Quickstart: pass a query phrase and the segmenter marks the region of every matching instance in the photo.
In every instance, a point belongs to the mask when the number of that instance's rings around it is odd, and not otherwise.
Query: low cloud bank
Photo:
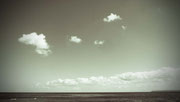
[[[178,79],[178,75],[180,71],[180,69],[174,68],[162,68],[156,70],[140,72],[131,72],[123,73],[107,77],[101,76],[95,76],[83,78],[65,79],[60,79],[49,81],[43,84],[43,83],[37,85],[36,87],[43,88],[51,89],[55,89],[59,91],[143,91],[162,90],[169,90],[178,88],[173,87],[174,83],[178,84],[177,83]]]

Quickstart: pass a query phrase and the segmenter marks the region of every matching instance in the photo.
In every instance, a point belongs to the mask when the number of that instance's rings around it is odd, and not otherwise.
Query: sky
[[[178,0],[52,0],[54,1],[46,0],[0,0],[0,18],[1,22],[0,39],[0,92],[98,92],[133,92],[161,90],[180,90],[180,82],[178,81],[180,69],[180,46],[179,48],[180,40],[180,28],[179,13],[180,9]]]

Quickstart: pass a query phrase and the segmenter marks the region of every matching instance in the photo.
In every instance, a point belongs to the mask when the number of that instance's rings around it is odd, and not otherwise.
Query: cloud
[[[94,42],[95,45],[103,45],[104,43],[104,41],[100,41],[96,40]]]
[[[32,33],[28,34],[23,34],[23,36],[18,39],[18,41],[27,45],[31,45],[36,47],[35,51],[39,54],[43,55],[48,56],[48,54],[52,51],[49,49],[50,47],[47,42],[45,38],[46,38],[44,34],[39,34],[39,35],[35,32]]]
[[[82,41],[82,39],[81,39],[76,36],[70,36],[72,37],[68,40],[71,42],[77,43],[81,43]]]
[[[127,28],[128,27],[123,25],[121,26],[123,30],[126,30]]]
[[[63,79],[59,79],[51,81],[46,82],[48,83],[42,84],[42,87],[55,88],[59,88],[57,89],[66,91],[66,89],[73,91],[113,91],[111,90],[118,91],[147,91],[158,90],[162,90],[173,89],[170,87],[174,87],[171,85],[174,81],[175,82],[179,79],[177,78],[179,71],[180,73],[180,69],[174,68],[163,68],[155,70],[140,72],[128,72],[115,75],[107,77],[103,76],[94,76],[83,78]]]
[[[105,22],[111,22],[117,20],[122,20],[122,18],[118,15],[111,13],[111,14],[102,20]]]

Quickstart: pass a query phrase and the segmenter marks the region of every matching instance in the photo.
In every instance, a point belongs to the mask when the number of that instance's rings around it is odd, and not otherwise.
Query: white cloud
[[[66,79],[64,80],[63,80],[65,85],[77,85],[79,83],[73,79]]]
[[[104,41],[100,41],[96,40],[94,42],[95,45],[103,45],[104,43]]]
[[[77,78],[77,81],[84,84],[90,84],[92,82],[88,80],[90,79],[88,78]]]
[[[81,39],[76,36],[70,36],[72,37],[68,40],[75,43],[81,43],[82,41],[82,39]]]
[[[160,69],[151,71],[137,72],[128,72],[115,75],[107,77],[101,76],[95,76],[83,78],[64,79],[60,79],[51,81],[49,81],[42,87],[57,88],[61,90],[67,89],[73,91],[113,91],[111,90],[118,91],[143,91],[162,90],[167,90],[168,88],[171,90],[173,86],[171,85],[173,82],[177,82],[178,78],[177,79],[178,74],[180,71],[180,69],[174,68],[162,68]]]
[[[102,20],[105,22],[111,22],[117,20],[122,20],[122,19],[119,15],[111,13],[111,14]]]
[[[127,26],[123,25],[121,26],[123,30],[126,30],[127,28]]]
[[[48,54],[52,51],[48,48],[50,47],[47,42],[45,38],[46,38],[44,34],[39,34],[39,35],[35,32],[28,34],[23,34],[23,36],[18,39],[18,41],[27,45],[31,45],[36,47],[35,51],[39,54],[43,55],[48,56]]]

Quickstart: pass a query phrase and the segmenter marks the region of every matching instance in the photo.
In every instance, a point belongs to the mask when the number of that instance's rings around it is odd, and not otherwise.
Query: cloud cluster
[[[39,54],[43,55],[48,56],[48,54],[52,51],[48,48],[50,47],[47,42],[45,38],[46,38],[44,34],[39,34],[39,35],[35,32],[28,34],[23,34],[23,36],[18,39],[18,41],[27,45],[31,45],[36,47],[35,51]]]
[[[117,20],[122,20],[122,19],[119,15],[111,13],[111,14],[102,20],[105,22],[109,22],[107,23]]]
[[[18,39],[18,41],[27,45],[31,45],[36,47],[35,51],[39,54],[43,55],[48,56],[51,51],[49,47],[50,47],[47,42],[45,38],[46,38],[44,34],[39,34],[39,35],[35,32],[28,34],[23,34],[23,36]],[[117,20],[122,20],[122,19],[119,15],[111,13],[109,13],[111,14],[102,20],[105,22],[111,22]],[[78,36],[70,36],[72,37],[68,40],[71,42],[76,43],[81,43],[82,41],[82,39],[77,37]],[[100,41],[96,40],[94,42],[95,45],[103,45],[104,43],[104,41]],[[127,27],[122,25],[123,26],[121,26],[123,30],[126,30]]]
[[[71,42],[77,43],[81,43],[82,41],[82,39],[81,39],[76,36],[70,36],[72,37],[68,40]]]
[[[131,87],[133,92],[133,89],[137,89],[139,91],[148,91],[166,89],[168,85],[169,87],[170,85],[169,84],[177,80],[177,73],[179,73],[180,71],[180,69],[172,68],[162,68],[160,69],[151,71],[137,72],[131,72],[123,73],[112,76],[107,77],[101,76],[95,76],[84,78],[65,79],[59,79],[51,81],[48,81],[47,83],[39,85],[40,86],[51,88],[59,88],[60,90],[65,89],[67,89],[73,91],[74,91],[75,88],[75,91],[89,91],[87,90],[95,91],[99,90],[100,91],[108,91],[108,89],[116,89],[116,91],[126,91],[126,89],[130,91]]]
[[[100,41],[96,40],[94,42],[95,45],[103,45],[104,43],[104,41]]]

